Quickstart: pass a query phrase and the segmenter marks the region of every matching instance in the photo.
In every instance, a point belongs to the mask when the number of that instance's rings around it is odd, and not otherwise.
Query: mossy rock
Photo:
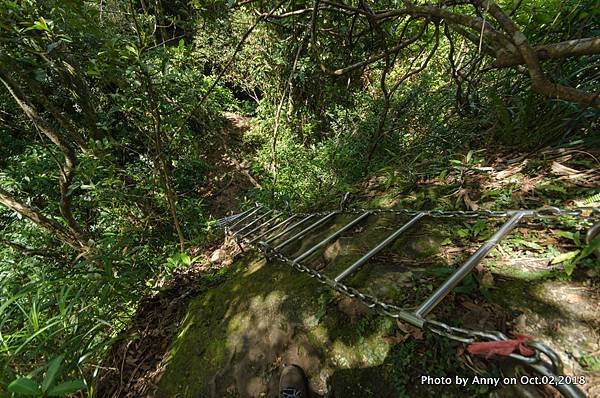
[[[390,332],[391,322],[376,321],[371,325],[357,327],[357,320],[331,307],[337,298],[315,280],[282,264],[269,263],[251,253],[235,263],[226,281],[196,299],[191,303],[166,363],[166,370],[159,384],[155,397],[246,396],[276,396],[278,372],[283,363],[296,363],[303,367],[311,379],[312,390],[324,395],[331,387],[326,384],[338,370],[359,369],[382,365],[388,353],[391,344],[383,337]],[[387,383],[382,383],[371,396],[394,396]],[[324,301],[320,299],[324,294],[331,298]],[[375,387],[369,385],[369,392]]]
[[[422,386],[417,382],[421,374],[440,373],[452,374],[460,366],[456,360],[456,344],[434,338],[415,341],[398,327],[394,320],[377,314],[356,301],[340,295],[309,277],[281,263],[269,262],[252,252],[233,263],[225,281],[192,301],[165,363],[165,371],[153,396],[178,398],[206,397],[273,397],[277,395],[279,372],[284,363],[299,364],[306,372],[315,396],[367,397],[429,396],[436,393],[435,386]],[[459,368],[461,376],[466,371]]]
[[[236,260],[229,270],[225,281],[193,300],[170,351],[155,397],[245,397],[276,396],[279,371],[284,363],[296,363],[305,370],[310,380],[312,390],[320,395],[337,397],[455,396],[464,392],[440,387],[419,385],[419,375],[436,374],[468,376],[469,372],[456,358],[457,344],[429,335],[418,341],[399,330],[391,318],[379,316],[357,302],[340,296],[314,279],[279,262],[269,262],[252,251]],[[434,254],[448,234],[442,233],[428,233],[435,225],[424,223],[401,237],[384,253],[347,279],[347,283],[391,302],[422,299],[431,293],[418,284],[423,280],[432,285],[438,285],[453,268]],[[333,277],[397,228],[398,220],[382,217],[365,223],[359,239],[339,238],[313,256],[307,263],[325,262],[324,273]],[[509,309],[531,308],[534,313],[555,319],[560,312],[557,304],[548,305],[551,297],[541,297],[532,304],[532,298],[545,280],[521,280],[513,275],[507,283],[499,281],[486,295],[489,300]],[[290,257],[304,251],[349,220],[340,219],[309,240],[291,244],[285,249]],[[473,389],[468,392],[471,397],[488,391]],[[449,313],[455,322],[456,311]],[[436,276],[435,271],[449,271]],[[446,307],[453,303],[448,298]]]

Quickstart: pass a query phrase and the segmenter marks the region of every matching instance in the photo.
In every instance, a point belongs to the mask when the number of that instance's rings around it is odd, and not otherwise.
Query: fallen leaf
[[[564,176],[570,176],[575,175],[580,173],[579,171],[568,167],[561,164],[555,161],[553,161],[551,166],[551,170],[553,174]]]
[[[485,287],[492,287],[494,284],[494,280],[493,276],[491,272],[487,271],[488,272],[485,272],[481,278],[481,284]]]

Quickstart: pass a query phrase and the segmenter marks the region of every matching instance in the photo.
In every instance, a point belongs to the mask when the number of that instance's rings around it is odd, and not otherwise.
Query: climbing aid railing
[[[579,208],[571,210],[564,210],[553,207],[545,207],[537,210],[483,211],[422,211],[343,208],[339,210],[313,213],[293,213],[271,210],[259,204],[243,212],[220,219],[217,223],[241,246],[250,246],[263,252],[269,258],[279,260],[308,275],[349,297],[359,300],[368,307],[390,317],[404,321],[424,330],[467,344],[486,342],[506,342],[511,339],[499,331],[480,331],[451,326],[427,316],[460,284],[495,246],[522,222],[536,220],[549,220],[564,216],[578,217],[581,225],[589,225],[588,241],[600,233],[600,208]],[[378,254],[421,221],[425,217],[436,219],[502,219],[506,220],[492,236],[488,239],[433,292],[415,308],[403,308],[375,297],[345,283],[348,277],[357,272]],[[333,278],[305,264],[306,260],[346,233],[360,226],[372,217],[385,214],[402,215],[410,218],[370,250]],[[514,352],[509,357],[550,380],[558,380],[562,372],[562,364],[558,355],[548,345],[535,341],[527,341],[526,345],[534,354],[527,356]],[[315,234],[339,215],[353,215],[352,219],[291,259],[284,252],[284,248]],[[575,383],[550,383],[565,397],[585,397]],[[569,381],[570,378],[559,379]]]

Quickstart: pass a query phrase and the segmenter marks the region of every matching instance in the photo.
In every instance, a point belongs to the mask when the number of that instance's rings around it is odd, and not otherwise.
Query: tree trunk
[[[175,230],[177,234],[181,251],[183,252],[185,248],[185,238],[177,214],[177,202],[176,197],[170,182],[170,178],[167,165],[167,161],[162,152],[159,152],[157,164],[158,171],[160,178],[162,184],[166,194],[169,207]]]

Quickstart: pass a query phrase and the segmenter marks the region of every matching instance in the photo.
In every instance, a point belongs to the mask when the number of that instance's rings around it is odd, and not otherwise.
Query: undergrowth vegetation
[[[213,219],[223,214],[209,214],[212,197],[199,194],[203,187],[219,184],[208,178],[223,141],[229,140],[222,114],[227,110],[253,119],[241,143],[241,169],[261,182],[248,192],[238,192],[240,204],[260,201],[274,207],[306,210],[337,207],[345,192],[352,192],[354,204],[450,209],[494,209],[592,205],[600,201],[598,185],[598,104],[586,94],[599,92],[598,50],[555,56],[543,62],[544,79],[535,78],[534,67],[496,46],[495,32],[505,30],[503,46],[511,44],[511,33],[493,12],[480,32],[451,18],[457,15],[476,20],[488,11],[478,2],[404,2],[412,7],[390,18],[373,17],[400,6],[397,1],[328,3],[318,16],[309,2],[233,1],[72,1],[0,0],[0,213],[0,394],[61,395],[86,388],[91,395],[103,354],[127,324],[142,297],[156,293],[175,269],[207,261],[196,249],[214,238]],[[598,36],[598,8],[593,0],[572,1],[498,1],[534,47]],[[565,263],[563,275],[568,278],[576,266],[597,270],[599,265],[582,236],[567,231],[556,236],[572,245],[572,251],[549,253],[556,263]],[[512,168],[513,158],[560,145],[578,152],[566,169],[551,153],[526,161],[516,173],[499,177],[496,162]],[[391,358],[401,374],[413,351],[408,344]],[[464,238],[477,239],[487,232],[476,226],[464,226]],[[574,89],[549,93],[546,82]],[[592,170],[579,179],[562,178],[578,170]],[[391,52],[388,48],[407,37],[413,40]],[[436,14],[438,9],[452,13],[445,19]],[[351,64],[350,70],[331,71]],[[417,12],[413,6],[432,7]]]

